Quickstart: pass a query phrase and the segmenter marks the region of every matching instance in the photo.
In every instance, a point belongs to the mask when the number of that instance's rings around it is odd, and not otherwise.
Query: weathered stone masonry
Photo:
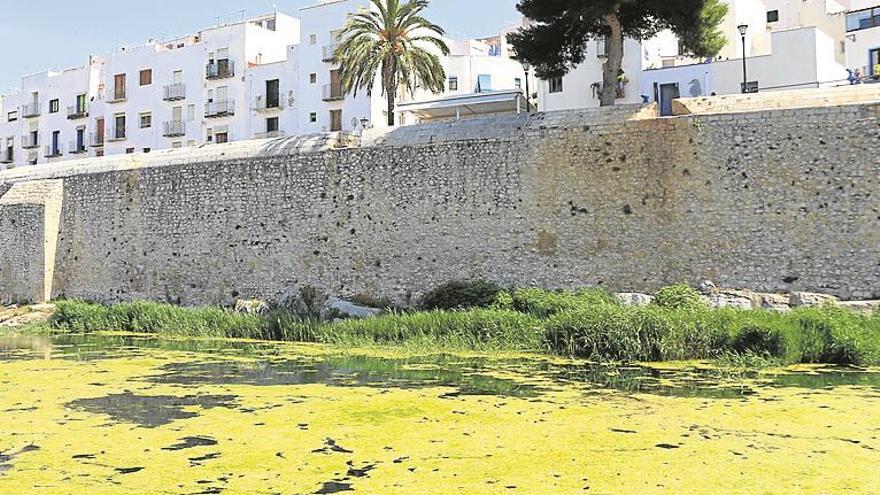
[[[746,286],[766,291],[815,290],[850,298],[880,298],[880,106],[868,105],[625,121],[624,113],[582,112],[405,128],[361,148],[306,152],[280,141],[243,143],[198,151],[172,151],[0,175],[0,193],[35,179],[64,180],[51,295],[107,301],[144,298],[192,304],[227,303],[247,296],[279,301],[310,285],[331,294],[384,296],[403,302],[444,281],[481,277],[505,284],[556,287],[602,286],[621,291],[649,291],[666,284],[711,279],[726,287]],[[3,300],[23,297],[19,287],[44,275],[22,266],[22,256],[35,248],[25,233],[39,231],[40,215],[22,215],[10,226],[16,210],[0,203],[0,295]]]

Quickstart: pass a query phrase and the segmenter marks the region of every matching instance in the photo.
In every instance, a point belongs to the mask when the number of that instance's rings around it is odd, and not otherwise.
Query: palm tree
[[[371,95],[377,74],[381,75],[382,95],[387,98],[388,126],[394,126],[394,113],[397,90],[402,87],[414,95],[417,87],[422,86],[436,94],[444,91],[446,75],[438,55],[432,52],[432,47],[444,55],[449,55],[449,48],[441,38],[445,31],[422,16],[422,12],[428,5],[428,0],[370,0],[374,9],[362,9],[350,15],[340,36],[341,41],[334,55],[334,62],[340,65],[341,84],[343,91],[357,95],[358,90],[364,90]]]

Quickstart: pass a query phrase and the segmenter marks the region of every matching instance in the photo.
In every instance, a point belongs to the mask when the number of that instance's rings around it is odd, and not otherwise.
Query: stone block
[[[813,306],[818,306],[827,303],[835,303],[839,300],[834,296],[826,294],[805,292],[793,292],[790,299],[790,304],[792,307]]]
[[[615,296],[623,306],[647,306],[653,302],[654,297],[650,295],[639,293],[616,293]]]

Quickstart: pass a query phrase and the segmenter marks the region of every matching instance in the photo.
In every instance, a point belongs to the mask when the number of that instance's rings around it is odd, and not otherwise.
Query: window
[[[880,77],[880,48],[876,49],[869,50],[869,65],[868,70],[870,75],[874,77]]]
[[[280,83],[278,79],[272,80],[267,80],[265,84],[266,84],[266,108],[279,108],[280,104]]]
[[[140,86],[147,86],[152,84],[152,69],[145,69],[140,71]]]
[[[309,115],[309,122],[312,123],[316,123],[317,121],[317,112],[311,112]]]
[[[143,153],[150,153],[151,149],[152,148],[146,147],[148,148],[143,148]]]
[[[848,32],[871,28],[880,26],[880,6],[876,7],[848,13],[846,19],[846,28]]]
[[[135,148],[127,148],[125,152],[127,154],[134,154],[135,150]]]
[[[152,120],[151,112],[140,113],[140,129],[147,129],[151,128]]]
[[[181,142],[183,141],[173,141],[171,144],[171,148],[173,149],[177,149],[182,148],[183,143]]]
[[[7,121],[10,122],[14,122],[18,120],[18,111],[11,111],[7,113]]]
[[[60,155],[60,131],[53,131],[51,137],[51,145],[50,156],[56,156]]]
[[[215,141],[217,144],[221,144],[229,142],[228,133],[229,132],[217,132],[215,136]]]
[[[491,75],[483,74],[478,75],[478,79],[477,88],[476,92],[480,93],[482,92],[491,91],[492,89]]]
[[[86,113],[87,94],[81,94],[76,96],[76,113]]]
[[[559,93],[563,92],[563,77],[556,77],[548,80],[549,88],[549,93]]]
[[[60,104],[58,99],[54,99],[49,101],[49,113],[51,114],[58,113],[60,108]]]
[[[767,12],[767,22],[770,23],[774,23],[779,21],[779,11],[777,10],[772,10]]]
[[[519,90],[522,89],[522,79],[520,78],[515,78],[514,81],[514,85],[515,89]]]
[[[116,114],[114,117],[114,121],[115,127],[113,131],[112,135],[114,139],[125,139],[126,135],[125,129],[126,123],[126,118],[125,114]]]
[[[190,104],[187,108],[187,120],[191,122],[195,120],[195,106],[194,104]]]
[[[458,91],[458,77],[456,76],[450,76],[448,82],[449,91]]]
[[[266,132],[277,132],[279,129],[279,117],[266,118]]]
[[[114,76],[114,87],[113,100],[124,100],[126,91],[126,74],[118,74]]]
[[[309,80],[310,84],[316,84],[317,82],[317,74],[315,73],[311,73],[309,76]]]
[[[314,33],[313,33],[309,35],[309,44],[312,45],[316,45],[317,43],[317,35]]]

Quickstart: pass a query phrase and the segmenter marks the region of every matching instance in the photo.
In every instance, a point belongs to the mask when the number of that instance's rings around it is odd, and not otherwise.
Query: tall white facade
[[[320,0],[317,4],[301,9],[298,17],[274,13],[226,25],[216,26],[182,38],[122,48],[109,55],[91,57],[87,65],[58,73],[50,72],[25,77],[19,92],[0,97],[0,168],[40,164],[86,156],[100,156],[282,136],[326,132],[348,132],[387,125],[387,105],[377,78],[373,93],[344,94],[332,56],[349,13],[371,6],[368,0]],[[446,90],[439,96],[420,89],[415,95],[398,94],[398,101],[408,102],[478,91],[513,90],[522,86],[522,66],[484,40],[463,42],[447,40],[453,54],[441,59],[448,76]],[[417,123],[417,118],[402,115],[404,123]]]

